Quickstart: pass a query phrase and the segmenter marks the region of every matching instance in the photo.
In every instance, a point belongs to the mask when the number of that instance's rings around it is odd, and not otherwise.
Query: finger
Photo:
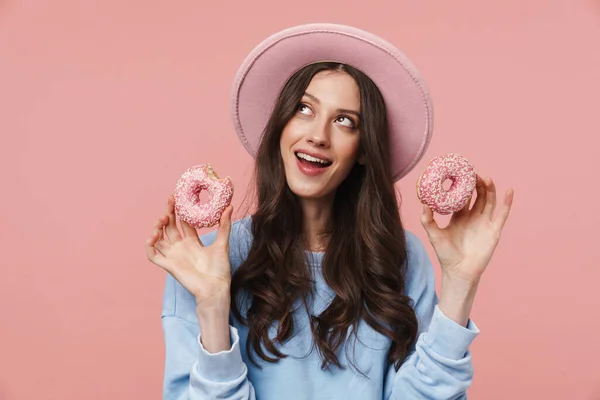
[[[493,220],[494,224],[496,225],[497,229],[502,230],[510,213],[512,207],[514,196],[514,189],[510,189],[506,192],[502,207],[500,209],[497,216]]]
[[[476,213],[482,213],[485,207],[487,199],[486,198],[486,187],[483,178],[478,175],[477,176],[476,191],[477,197],[476,195],[476,200],[473,206],[472,211]]]
[[[154,246],[158,240],[158,233],[154,232],[146,241],[146,252],[148,260],[159,266],[164,268],[164,263],[165,259],[164,254],[160,253]]]
[[[225,209],[220,219],[219,224],[219,228],[217,234],[216,242],[217,242],[221,245],[227,246],[229,242],[229,238],[231,230],[231,219],[233,210],[233,206],[229,204]]]
[[[433,212],[427,205],[423,205],[423,212],[421,218],[421,222],[426,231],[430,237],[435,236],[440,230],[439,226],[438,226],[436,221],[435,221]]]
[[[156,228],[148,242],[157,250],[163,255],[165,255],[165,245],[166,245],[163,234],[163,230]]]
[[[170,244],[166,242],[167,241],[160,239],[162,240],[158,240],[154,245],[154,248],[164,256],[168,255],[167,254],[168,249],[170,246]]]
[[[199,236],[195,228],[193,227],[188,223],[186,221],[180,220],[181,225],[183,233],[185,238],[191,238],[195,239],[198,243],[202,244],[199,238]]]
[[[154,247],[149,245],[150,244],[146,244],[146,252],[148,260],[159,266],[162,266],[161,259],[164,259],[164,256],[157,251]]]
[[[168,222],[166,228],[166,234],[170,241],[173,242],[181,240],[181,235],[176,223],[176,218],[174,210],[175,200],[173,195],[171,195],[168,200],[167,205],[167,212]]]
[[[159,240],[159,236],[156,229],[155,229],[147,240],[146,243],[150,246],[154,246],[155,243]]]
[[[485,179],[486,188],[487,192],[486,193],[486,203],[483,212],[483,214],[487,216],[491,219],[493,215],[496,205],[497,196],[495,184],[491,178]]]
[[[158,240],[165,240],[164,232],[164,228],[168,222],[168,216],[164,216],[159,218],[156,222],[154,227],[156,232],[158,232]]]

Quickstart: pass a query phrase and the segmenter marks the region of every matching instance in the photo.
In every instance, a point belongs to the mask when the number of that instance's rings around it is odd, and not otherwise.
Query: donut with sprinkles
[[[192,226],[196,228],[201,228],[212,227],[218,223],[224,210],[231,202],[233,194],[233,184],[230,177],[219,179],[212,167],[208,164],[201,164],[187,169],[177,182],[174,195],[175,199],[175,210],[178,217]],[[207,202],[201,202],[200,195],[201,191],[206,191],[209,198]]]
[[[458,211],[465,207],[470,200],[474,189],[476,187],[477,175],[473,166],[465,157],[454,153],[433,158],[421,174],[417,182],[417,194],[420,201],[439,214],[444,215],[450,214]],[[447,189],[444,188],[444,183],[447,179],[451,181],[451,186]]]

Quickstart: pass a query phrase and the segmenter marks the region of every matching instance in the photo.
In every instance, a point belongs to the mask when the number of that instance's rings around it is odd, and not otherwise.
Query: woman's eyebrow
[[[343,113],[352,114],[359,118],[361,118],[361,116],[359,112],[354,110],[346,109],[337,109],[336,111],[340,113]],[[320,100],[315,96],[305,91],[304,95],[314,101],[315,103],[320,104]]]

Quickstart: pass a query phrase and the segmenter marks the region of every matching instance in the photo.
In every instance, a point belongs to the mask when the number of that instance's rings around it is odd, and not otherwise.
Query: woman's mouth
[[[304,174],[308,176],[315,176],[320,174],[326,171],[328,167],[332,165],[331,161],[326,160],[311,156],[305,153],[301,152],[295,152],[297,160],[297,164],[300,171]]]

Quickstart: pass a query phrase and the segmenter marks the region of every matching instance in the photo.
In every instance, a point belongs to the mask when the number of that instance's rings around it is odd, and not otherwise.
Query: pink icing
[[[219,180],[209,164],[202,164],[187,169],[178,180],[174,194],[175,198],[175,210],[179,218],[196,228],[201,228],[214,226],[218,223],[225,208],[230,204],[233,194],[233,184],[230,177]],[[209,201],[205,203],[201,203],[200,198],[200,192],[206,190],[209,196]]]
[[[467,159],[457,154],[452,153],[445,156],[435,157],[424,170],[417,183],[417,190],[420,201],[428,206],[434,211],[442,215],[446,215],[460,210],[467,205],[476,186],[476,179],[477,175],[473,167]],[[448,179],[452,181],[451,187],[448,190],[444,189],[443,184]]]

